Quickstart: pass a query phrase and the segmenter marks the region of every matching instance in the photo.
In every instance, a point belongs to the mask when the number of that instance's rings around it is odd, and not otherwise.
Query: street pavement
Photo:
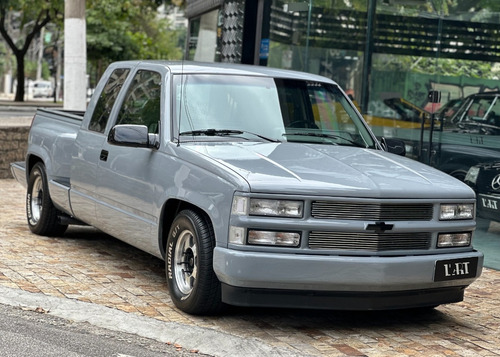
[[[51,238],[31,234],[26,223],[24,201],[24,188],[13,179],[0,180],[0,304],[23,307],[34,310],[40,308],[49,314],[74,321],[85,322],[107,329],[129,333],[163,342],[176,343],[184,349],[215,356],[470,356],[500,356],[500,271],[485,269],[481,277],[465,291],[465,301],[429,310],[370,312],[350,312],[285,309],[230,308],[219,316],[193,317],[176,309],[167,293],[163,261],[138,250],[89,227],[71,227],[63,237]]]
[[[15,357],[107,357],[165,357],[169,356],[180,357],[192,357],[195,351],[189,351],[173,344],[168,344],[134,335],[97,327],[91,324],[72,321],[56,317],[52,314],[47,313],[40,308],[35,311],[25,308],[12,307],[0,304],[0,350],[2,356]],[[207,356],[198,352],[196,356]]]

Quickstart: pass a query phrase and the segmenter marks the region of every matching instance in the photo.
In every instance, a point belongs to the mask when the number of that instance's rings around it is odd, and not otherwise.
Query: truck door
[[[157,224],[157,219],[153,214],[155,188],[153,182],[154,162],[158,154],[156,150],[149,148],[112,145],[105,141],[102,146],[100,152],[100,158],[97,170],[97,192],[99,199],[97,203],[97,215],[99,222],[99,228],[143,250],[151,252],[152,248],[151,235],[152,227]],[[154,71],[141,69],[136,72],[133,77],[116,117],[115,125],[122,124],[129,124],[146,125],[150,133],[158,133],[158,124],[160,120],[160,110],[162,94],[161,74]]]
[[[104,74],[103,78],[108,78],[101,90],[98,86],[96,93],[101,91],[95,104],[91,102],[89,106],[89,110],[94,110],[85,114],[91,116],[79,131],[76,141],[76,148],[74,157],[72,157],[71,178],[71,199],[72,209],[76,217],[85,222],[92,225],[96,225],[96,199],[97,169],[102,145],[106,142],[105,129],[112,113],[113,108],[119,93],[127,77],[130,72],[130,68],[117,68],[111,69]]]

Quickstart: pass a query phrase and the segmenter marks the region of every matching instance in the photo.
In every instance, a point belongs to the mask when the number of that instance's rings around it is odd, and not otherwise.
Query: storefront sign
[[[268,39],[261,39],[260,48],[259,55],[260,53],[260,59],[268,59],[269,53],[270,40]]]

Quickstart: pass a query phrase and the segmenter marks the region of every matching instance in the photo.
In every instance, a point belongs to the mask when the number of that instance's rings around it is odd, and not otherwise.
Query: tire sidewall
[[[43,166],[37,163],[31,171],[29,178],[27,190],[26,201],[26,212],[27,216],[28,224],[31,230],[36,233],[39,230],[43,220],[43,206],[45,206],[46,196],[47,195],[46,188],[46,178],[44,174]],[[37,222],[34,220],[32,210],[32,202],[34,194],[33,191],[35,181],[40,177],[42,181],[42,187],[43,191],[42,198],[42,212]]]
[[[185,294],[180,291],[177,284],[174,267],[177,263],[175,260],[175,250],[177,246],[179,237],[181,234],[187,230],[191,232],[196,242],[197,247],[200,247],[199,236],[195,226],[191,220],[185,213],[181,213],[174,221],[170,230],[167,241],[165,262],[168,287],[169,292],[174,302],[179,308],[184,309],[192,305],[197,294],[196,293],[199,276],[197,278],[193,287],[193,288],[189,294]],[[199,262],[195,263],[199,266]],[[199,267],[197,266],[199,275]]]
[[[47,176],[45,170],[45,165],[38,161],[31,170],[28,181],[26,197],[26,210],[27,222],[30,230],[35,234],[49,236],[55,236],[63,234],[67,227],[67,225],[59,224],[58,217],[59,212],[53,204],[49,193]],[[38,192],[33,192],[37,179],[41,179],[41,211],[38,220],[35,221],[32,210],[33,209],[32,204],[34,196],[38,196]]]

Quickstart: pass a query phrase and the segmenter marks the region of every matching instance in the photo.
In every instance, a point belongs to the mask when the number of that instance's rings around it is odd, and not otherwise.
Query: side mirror
[[[385,151],[398,155],[403,156],[407,155],[406,154],[406,149],[404,141],[399,139],[382,137],[381,140],[382,147],[383,147]]]
[[[143,125],[115,125],[110,131],[108,137],[108,141],[110,144],[122,146],[137,147],[151,148],[153,147],[157,148],[157,142],[158,142],[156,134],[149,134],[147,126]]]

